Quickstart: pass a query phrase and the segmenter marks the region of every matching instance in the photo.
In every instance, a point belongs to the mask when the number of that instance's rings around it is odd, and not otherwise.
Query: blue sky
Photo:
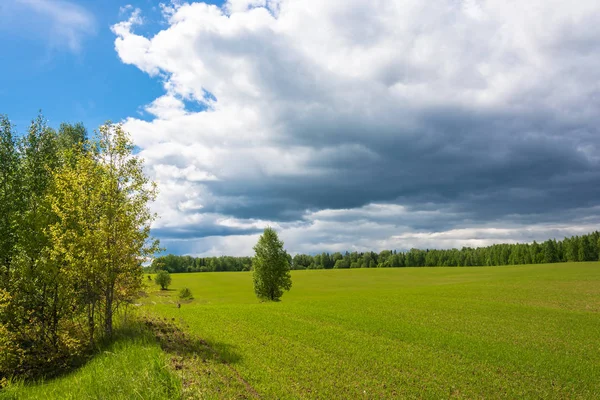
[[[170,253],[202,255],[248,255],[265,225],[277,229],[291,253],[306,252],[460,247],[558,238],[597,230],[600,219],[600,5],[596,0],[568,3],[561,0],[389,0],[228,0],[224,3],[174,1],[162,6],[152,1],[4,0],[0,6],[0,41],[3,50],[0,66],[0,109],[23,131],[40,108],[54,127],[62,121],[83,122],[91,130],[107,120],[123,122],[145,160],[147,174],[158,183],[160,193],[152,208],[160,215],[152,230]]]
[[[7,114],[20,130],[24,130],[40,108],[54,127],[63,121],[83,121],[87,127],[93,129],[107,120],[119,121],[131,115],[144,116],[139,114],[144,106],[163,93],[161,80],[151,78],[136,67],[123,64],[114,49],[115,36],[109,28],[127,16],[121,9],[126,5],[143,8],[145,21],[139,32],[148,35],[158,32],[164,24],[159,7],[160,1],[143,0],[126,2],[114,0],[92,1],[31,1],[7,0],[6,4],[0,5],[0,17],[3,21],[0,36],[3,52],[0,68],[0,112]],[[75,34],[80,44],[76,49],[70,46],[68,37],[56,31],[54,26],[56,18],[44,11],[40,11],[42,2],[56,9],[57,14],[76,5],[76,11],[89,17],[89,23]],[[78,26],[82,23],[74,21],[73,25]]]

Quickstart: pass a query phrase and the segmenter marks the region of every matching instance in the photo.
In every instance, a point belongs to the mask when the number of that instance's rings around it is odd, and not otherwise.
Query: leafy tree
[[[86,313],[89,339],[93,343],[96,326],[101,324],[106,335],[112,335],[113,315],[121,304],[135,296],[142,284],[142,270],[140,260],[156,251],[157,243],[148,241],[150,223],[154,218],[146,206],[155,197],[155,186],[143,175],[141,159],[132,156],[133,147],[129,139],[120,126],[108,124],[100,127],[98,142],[90,144],[91,151],[80,151],[81,145],[71,155],[70,160],[55,172],[52,189],[47,197],[57,218],[49,230],[52,237],[51,258],[57,265],[64,265],[65,280],[77,287],[78,304],[73,306]]]
[[[61,325],[64,321],[65,306],[62,294],[62,286],[59,267],[49,258],[50,238],[46,227],[54,222],[55,217],[47,200],[47,193],[52,182],[52,174],[59,165],[59,158],[55,131],[48,127],[44,118],[40,115],[30,123],[27,133],[21,141],[19,150],[20,160],[19,172],[21,201],[17,206],[21,211],[18,220],[18,225],[12,232],[18,236],[17,252],[14,256],[9,277],[10,297],[10,304],[5,315],[9,320],[9,329],[17,333],[15,346],[25,349],[30,358],[20,360],[24,363],[15,367],[19,372],[35,368],[30,364],[40,362],[42,358],[52,359],[51,353],[55,353],[65,342],[61,333]]]
[[[156,284],[161,286],[161,290],[167,290],[171,283],[171,277],[168,271],[159,271],[156,276],[155,278],[155,282]]]
[[[67,362],[69,356],[79,352],[78,311],[74,304],[77,299],[73,286],[65,277],[66,265],[52,257],[53,243],[49,227],[56,223],[57,217],[48,198],[53,188],[54,173],[62,167],[63,160],[56,132],[47,126],[45,119],[40,115],[30,124],[27,134],[18,142],[14,139],[8,119],[3,117],[0,122],[0,171],[2,175],[0,191],[3,218],[0,222],[2,254],[0,268],[4,273],[0,280],[0,291],[5,303],[0,309],[0,329],[11,333],[1,339],[12,356],[0,359],[0,378],[6,373],[30,376],[38,372],[46,374],[49,365],[54,370]]]
[[[283,290],[290,290],[292,285],[289,260],[286,252],[283,247],[283,242],[279,240],[278,236],[274,229],[267,227],[254,247],[255,255],[252,263],[254,271],[253,275],[254,289],[258,298],[264,300],[278,301],[283,294]]]
[[[101,212],[105,197],[100,189],[103,185],[104,173],[102,166],[95,161],[91,154],[76,154],[72,160],[55,173],[53,187],[47,197],[57,218],[49,229],[52,241],[51,256],[55,264],[64,266],[62,282],[77,287],[77,303],[72,306],[86,315],[87,336],[90,344],[94,343],[96,328],[99,323],[100,311],[103,295],[102,277],[105,259],[105,238],[101,229],[104,218]]]
[[[74,148],[80,151],[85,149],[86,144],[87,140],[87,131],[82,123],[72,124],[65,123],[61,123],[59,129],[57,138],[59,147],[64,150],[70,150]]]
[[[590,241],[588,237],[589,236],[583,236],[579,238],[579,250],[578,248],[579,255],[579,261],[592,261],[595,255],[592,249]]]
[[[0,289],[7,289],[11,266],[17,249],[16,248],[18,240],[18,232],[17,228],[22,210],[22,189],[20,177],[20,162],[18,150],[18,145],[13,132],[13,127],[7,116],[0,116]]]
[[[148,209],[148,204],[155,199],[157,193],[156,184],[146,177],[143,170],[143,159],[133,156],[134,145],[120,124],[107,123],[99,128],[98,141],[94,148],[94,157],[103,170],[101,187],[97,189],[104,199],[98,212],[102,217],[99,230],[105,241],[104,247],[103,268],[99,278],[102,287],[104,315],[103,319],[105,333],[110,336],[112,332],[113,314],[124,301],[132,298],[142,285],[142,269],[140,261],[154,254],[158,249],[158,241],[150,241],[150,224],[157,217]]]
[[[578,254],[579,256],[577,237],[573,237],[565,239],[564,243],[564,247],[565,257],[567,261],[579,261],[578,258]]]
[[[339,252],[335,252],[335,253],[331,255],[331,259],[334,265],[337,261],[338,261],[343,259],[343,255]]]
[[[343,268],[350,268],[350,259],[348,258],[340,258],[342,259],[338,259],[335,263],[334,268],[338,269]]]
[[[553,263],[558,261],[558,255],[555,241],[551,240],[547,240],[543,245],[544,251],[544,262],[547,263]]]

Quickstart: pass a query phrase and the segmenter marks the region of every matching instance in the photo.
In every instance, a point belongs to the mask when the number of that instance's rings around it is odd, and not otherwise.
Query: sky
[[[290,253],[462,247],[561,238],[599,229],[600,206],[600,4],[595,0],[562,1],[554,0],[383,0],[230,0],[225,2],[139,1],[3,0],[0,4],[0,108],[22,132],[40,108],[53,127],[62,121],[83,122],[90,130],[107,120],[124,123],[146,162],[146,173],[159,184],[160,195],[151,207],[159,216],[152,231],[169,253],[197,255],[250,255],[263,227],[275,227]]]

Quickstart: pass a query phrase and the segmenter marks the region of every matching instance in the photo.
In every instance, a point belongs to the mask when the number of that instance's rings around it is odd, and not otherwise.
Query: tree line
[[[252,268],[252,257],[234,257],[230,256],[210,257],[193,257],[188,255],[180,256],[169,254],[167,255],[158,257],[153,260],[150,266],[145,269],[149,272],[156,272],[163,270],[173,273],[188,272],[216,272],[239,271],[250,271]]]
[[[600,256],[600,233],[596,231],[586,235],[569,237],[559,241],[552,239],[539,243],[498,244],[485,247],[437,250],[439,249],[412,249],[408,251],[384,250],[380,252],[338,252],[332,253],[324,252],[316,255],[298,254],[294,256],[287,255],[292,270],[315,269],[370,268],[446,266],[458,267],[467,266],[492,266],[549,263],[575,261],[598,261]],[[252,257],[205,257],[177,256],[172,254],[155,258],[149,268],[150,271],[166,270],[173,273],[184,272],[249,271],[252,267]]]
[[[68,365],[77,356],[85,353],[102,339],[112,335],[115,313],[137,295],[142,286],[142,262],[156,251],[158,243],[150,239],[150,223],[155,218],[146,205],[156,196],[156,186],[143,175],[143,161],[133,155],[133,144],[120,125],[106,123],[91,141],[83,124],[61,124],[58,130],[52,129],[41,115],[33,120],[25,133],[18,134],[7,116],[0,115],[0,381],[18,375],[25,377],[52,373]]]

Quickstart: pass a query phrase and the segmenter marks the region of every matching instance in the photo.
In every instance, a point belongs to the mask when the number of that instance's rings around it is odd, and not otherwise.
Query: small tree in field
[[[156,284],[161,286],[161,290],[166,290],[171,283],[171,277],[168,271],[163,270],[158,272],[155,278],[155,282]]]
[[[254,246],[255,254],[252,263],[254,272],[253,275],[254,289],[258,298],[263,300],[278,301],[282,295],[284,290],[290,290],[292,285],[290,271],[290,266],[287,254],[283,247],[283,242],[279,240],[276,232],[272,228],[267,227],[259,239],[258,243]]]
[[[190,289],[186,287],[181,290],[179,294],[179,298],[183,300],[191,300],[194,298]]]

